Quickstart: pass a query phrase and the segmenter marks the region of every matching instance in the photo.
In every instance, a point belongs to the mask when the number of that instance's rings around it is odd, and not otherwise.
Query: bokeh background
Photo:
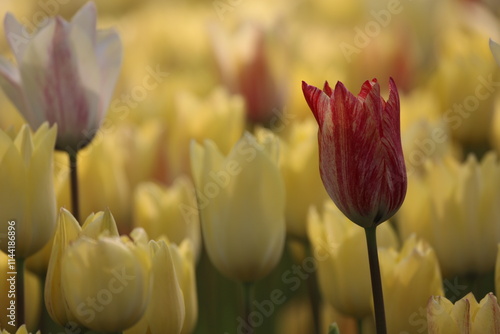
[[[499,69],[488,47],[489,38],[500,42],[500,5],[494,0],[475,1],[457,0],[393,0],[387,1],[265,0],[96,0],[99,28],[115,28],[120,34],[124,48],[123,66],[106,119],[91,145],[80,153],[80,167],[82,217],[109,207],[122,233],[162,217],[160,193],[190,179],[189,148],[191,140],[213,139],[226,154],[245,130],[251,131],[260,126],[268,127],[282,139],[283,176],[287,186],[287,242],[281,261],[268,277],[257,283],[255,301],[268,300],[276,288],[283,292],[282,304],[275,304],[258,327],[257,333],[311,333],[313,325],[308,294],[316,289],[316,269],[309,272],[301,266],[307,257],[309,206],[314,205],[320,212],[327,197],[317,174],[316,124],[301,92],[301,80],[316,86],[341,81],[355,94],[366,79],[377,78],[385,92],[389,76],[393,77],[400,91],[402,137],[409,178],[407,201],[392,223],[400,246],[414,232],[435,248],[443,277],[456,285],[443,291],[459,296],[479,285],[478,299],[494,289],[493,275],[497,244],[500,240],[500,212],[494,208],[500,199],[500,166],[496,155],[500,147]],[[207,258],[197,229],[190,236],[198,241],[196,266],[199,315],[194,333],[237,333],[240,292],[239,285],[218,273]],[[59,15],[69,20],[86,0],[0,0],[0,17],[10,12],[31,30],[43,26],[45,17]],[[69,207],[68,166],[64,155],[56,155],[55,180],[59,206]],[[323,295],[317,295],[323,316],[321,328],[336,320],[345,334],[354,332],[356,320],[338,314]],[[3,130],[18,131],[24,121],[4,94],[0,91],[0,126]],[[3,35],[0,39],[0,54],[14,60]],[[476,256],[466,260],[453,248],[442,245],[458,245]],[[176,243],[186,232],[174,232],[168,237]],[[32,271],[40,264],[43,273],[43,260],[32,260]],[[472,241],[469,229],[482,231]],[[147,193],[154,186],[160,187],[148,200]],[[164,233],[161,227],[149,226],[156,234]],[[414,333],[421,333],[419,326],[413,326]],[[456,287],[466,287],[457,295]],[[457,226],[460,231],[449,234]],[[477,259],[492,258],[480,263]]]

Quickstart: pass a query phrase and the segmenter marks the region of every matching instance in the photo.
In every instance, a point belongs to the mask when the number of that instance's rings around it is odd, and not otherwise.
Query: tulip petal
[[[100,72],[100,88],[101,86],[100,94],[101,98],[100,103],[99,110],[101,114],[97,116],[102,119],[105,115],[111,99],[120,71],[122,60],[122,45],[118,34],[114,30],[110,29],[108,30],[98,31],[97,38],[96,52],[97,60]]]
[[[315,117],[318,124],[323,123],[324,115],[325,111],[330,109],[330,100],[329,96],[319,89],[314,86],[309,85],[303,81],[302,84],[302,89],[306,100]],[[327,86],[327,84],[324,85]]]
[[[27,106],[27,104],[23,90],[21,86],[21,79],[20,74],[18,68],[14,66],[11,62],[0,56],[0,85],[7,96],[21,113],[29,123],[38,123],[42,122],[41,117],[37,117],[37,115],[31,112]]]
[[[6,37],[11,48],[13,52],[16,57],[18,63],[21,63],[24,53],[28,44],[28,39],[32,37],[27,32],[25,27],[19,23],[15,17],[11,13],[7,13],[4,19],[4,26]]]
[[[87,32],[94,44],[96,40],[96,23],[97,11],[95,3],[89,0],[82,8],[81,7],[71,20],[71,24],[72,28],[77,27],[82,30]]]
[[[489,41],[489,43],[490,49],[496,62],[500,67],[500,45],[492,40],[491,38]]]

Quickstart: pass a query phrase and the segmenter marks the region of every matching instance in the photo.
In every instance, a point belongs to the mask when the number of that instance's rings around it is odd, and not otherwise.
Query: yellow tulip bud
[[[74,242],[81,236],[97,239],[99,236],[114,237],[118,237],[117,228],[114,219],[109,210],[90,215],[83,225],[83,231],[79,224],[69,211],[63,208],[60,211],[57,222],[57,229],[55,234],[45,282],[45,304],[48,312],[52,319],[64,327],[76,329],[78,325],[78,320],[71,309],[68,306],[66,295],[63,285],[63,280],[62,261],[70,244]]]
[[[62,258],[69,244],[78,238],[81,228],[79,224],[69,211],[61,208],[57,222],[57,229],[55,234],[45,282],[45,304],[48,312],[53,320],[63,326],[74,326],[76,319],[69,309],[65,299],[65,294],[62,285]]]
[[[145,313],[141,320],[134,326],[126,331],[125,334],[146,334],[144,333],[157,334],[165,333],[180,334],[185,318],[185,305],[183,293],[180,286],[174,262],[173,249],[165,241],[161,240],[157,242],[150,241],[149,246],[149,250],[151,262],[151,271],[152,279],[151,296]]]
[[[129,328],[140,320],[146,308],[149,297],[150,280],[149,273],[149,259],[142,249],[117,237],[99,237],[97,240],[82,236],[67,247],[61,262],[61,281],[65,299],[70,310],[80,325],[97,331],[116,332]]]
[[[26,329],[26,325],[22,325],[16,332],[12,332],[12,333],[19,334],[28,334],[28,330]],[[5,329],[1,331],[0,334],[11,334],[6,330]],[[40,334],[40,331],[37,331],[36,334]],[[32,333],[30,332],[29,332],[30,334]]]
[[[15,275],[7,274],[13,270],[9,270],[9,256],[0,251],[0,283],[0,308],[1,312],[0,321],[0,329],[5,329],[11,331],[15,331],[15,327],[8,323],[11,322],[13,318],[9,317],[15,309],[13,311],[9,310],[10,305],[10,301],[15,299],[15,293],[11,288],[12,279],[15,279]],[[25,269],[25,309],[26,321],[28,328],[33,329],[37,328],[41,313],[42,293],[42,289],[40,281],[38,277]]]
[[[175,267],[177,277],[184,297],[185,309],[185,316],[181,334],[187,334],[192,333],[196,324],[198,316],[198,307],[196,283],[195,262],[193,251],[194,247],[189,239],[185,239],[179,246],[173,244],[169,245],[172,250],[172,256]]]
[[[432,295],[443,295],[442,280],[438,260],[433,250],[424,240],[418,240],[414,235],[407,239],[399,252],[393,249],[379,249],[379,256],[384,297],[388,333],[398,333],[407,331],[408,333],[421,332],[426,325],[422,312],[426,308],[427,302]]]
[[[457,334],[468,333],[473,334],[500,333],[500,307],[496,297],[491,293],[488,294],[478,303],[473,294],[471,292],[454,304],[444,297],[438,296],[431,297],[428,303],[427,309],[428,331],[429,334]]]
[[[183,174],[189,174],[189,142],[194,139],[200,141],[207,139],[213,140],[222,152],[226,154],[241,136],[244,128],[244,102],[240,96],[232,96],[223,89],[219,88],[213,91],[205,100],[201,100],[191,94],[186,93],[179,95],[176,102],[177,113],[171,113],[173,119],[168,120],[168,124],[172,125],[167,130],[166,154],[169,179],[172,180]]]
[[[329,198],[322,183],[319,173],[318,152],[317,126],[313,119],[309,119],[301,123],[292,123],[289,134],[282,143],[282,153],[281,168],[287,191],[286,194],[286,216],[287,232],[302,238],[306,238],[307,216],[310,205],[321,206],[325,200]]]
[[[461,163],[451,156],[447,156],[443,161],[428,161],[425,166],[425,172],[421,175],[413,175],[409,179],[408,193],[405,201],[398,215],[399,230],[403,239],[414,233],[428,241],[435,251],[444,277],[474,273],[480,274],[489,272],[494,269],[498,242],[500,242],[500,217],[498,206],[500,199],[500,164],[495,153],[491,152],[485,155],[479,163],[473,154],[469,156],[465,162]]]
[[[186,177],[180,177],[175,180],[173,184],[168,189],[151,182],[141,183],[136,189],[134,200],[134,225],[144,228],[148,234],[153,239],[157,239],[164,234],[170,241],[180,245],[183,240],[188,238],[194,247],[195,257],[198,258],[201,250],[201,235],[198,211],[194,187],[191,181]]]
[[[321,217],[313,206],[310,210],[308,220],[308,235],[312,245],[313,253],[318,266],[318,278],[321,292],[327,301],[336,309],[344,314],[360,319],[370,315],[372,298],[368,256],[364,229],[353,223],[340,212],[330,199],[324,202],[323,213]],[[390,224],[381,224],[378,228],[377,234],[379,247],[398,247],[397,236]]]
[[[285,225],[284,216],[285,196],[284,185],[278,165],[278,140],[271,132],[261,131],[256,138],[248,133],[242,137],[227,156],[222,155],[214,141],[206,140],[203,146],[193,142],[191,149],[191,166],[197,190],[203,237],[209,258],[218,270],[228,277],[245,282],[254,281],[267,275],[274,267],[281,257],[285,236]]]
[[[11,139],[6,133],[0,130],[0,235],[8,236],[8,242],[0,242],[0,249],[7,254],[9,242],[11,251],[15,246],[15,256],[19,258],[26,258],[41,249],[51,238],[54,232],[56,224],[56,206],[52,172],[53,164],[53,156],[56,134],[56,125],[51,128],[45,123],[32,135],[27,125],[23,126],[15,139]]]

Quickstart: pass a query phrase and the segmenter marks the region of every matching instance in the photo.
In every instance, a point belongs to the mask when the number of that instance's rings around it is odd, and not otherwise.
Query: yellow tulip
[[[254,281],[267,275],[274,267],[281,257],[285,236],[285,222],[284,218],[285,200],[284,184],[278,165],[278,139],[270,132],[263,130],[257,134],[257,138],[247,132],[225,157],[213,141],[207,139],[202,146],[193,142],[191,149],[191,166],[196,186],[203,238],[209,258],[218,270],[228,277],[239,281],[248,282]]]
[[[196,283],[195,262],[193,251],[194,249],[190,240],[186,239],[178,246],[174,244],[170,244],[170,248],[172,249],[172,256],[175,267],[176,274],[184,297],[185,309],[185,316],[181,332],[181,334],[188,334],[193,332],[198,318],[198,307]]]
[[[26,330],[26,325],[22,325],[16,332],[12,332],[12,333],[19,334],[26,334],[30,333],[31,334],[31,332],[28,332],[27,328]],[[9,334],[11,333],[4,329],[4,330],[1,331],[0,334]],[[40,331],[37,331],[36,334],[40,334]]]
[[[324,200],[329,198],[322,183],[319,173],[317,134],[317,126],[313,119],[302,122],[295,122],[291,124],[288,135],[282,143],[282,151],[281,168],[286,188],[286,216],[287,232],[295,236],[302,238],[306,238],[307,216],[310,205],[319,206],[323,204]]]
[[[149,297],[150,282],[149,271],[149,260],[146,253],[139,247],[116,237],[100,237],[96,240],[83,236],[72,243],[66,250],[61,262],[61,276],[62,288],[68,307],[75,317],[78,323],[88,328],[98,331],[113,332],[122,331],[131,327],[140,320],[146,308]]]
[[[437,258],[432,248],[422,240],[418,240],[414,235],[407,239],[399,252],[391,248],[387,249],[380,249],[379,254],[383,289],[388,333],[398,333],[402,332],[415,333],[420,333],[425,330],[426,324],[425,318],[422,314],[430,297],[434,295],[443,295],[442,280]]]
[[[479,163],[473,154],[463,163],[450,156],[446,156],[442,161],[427,161],[422,175],[412,175],[409,179],[408,193],[405,201],[398,215],[399,230],[403,239],[414,233],[428,241],[435,251],[444,277],[474,273],[480,274],[489,272],[494,269],[497,250],[497,245],[500,241],[500,208],[497,204],[500,200],[500,164],[496,155],[491,152],[484,156]]]
[[[495,97],[499,91],[496,76],[498,69],[488,47],[488,38],[491,34],[491,29],[499,29],[495,26],[487,27],[488,22],[495,22],[495,18],[490,12],[469,6],[465,9],[462,5],[447,2],[446,7],[446,14],[441,16],[440,20],[443,28],[440,40],[436,43],[439,61],[430,80],[430,90],[435,93],[439,103],[439,109],[442,113],[442,117],[451,130],[452,136],[463,144],[474,146],[489,145]],[[472,10],[476,15],[469,15]]]
[[[153,239],[157,239],[163,235],[167,237],[169,241],[180,245],[183,240],[187,238],[190,240],[194,248],[195,257],[198,258],[201,250],[201,235],[198,211],[194,187],[191,181],[186,177],[178,177],[170,187],[166,188],[151,182],[146,182],[139,184],[135,191],[134,202],[134,212],[133,221],[135,226],[144,228],[148,234]]]
[[[81,236],[96,239],[101,236],[118,238],[118,233],[115,221],[109,210],[90,215],[83,224],[83,231],[79,224],[69,211],[65,209],[61,209],[57,221],[57,229],[54,238],[53,245],[48,266],[45,284],[45,304],[48,312],[54,321],[63,326],[75,329],[78,325],[78,320],[73,312],[68,306],[66,298],[66,293],[63,286],[63,279],[62,262],[66,252],[70,244],[75,242]]]
[[[15,256],[19,258],[26,258],[41,249],[51,238],[54,232],[56,224],[56,204],[52,173],[53,163],[53,153],[57,131],[55,126],[50,129],[45,122],[33,135],[25,124],[14,140],[0,130],[0,235],[8,236],[8,242],[0,242],[0,249],[7,254],[15,248]]]
[[[190,94],[186,93],[178,95],[176,102],[176,113],[172,115],[168,122],[171,126],[167,128],[166,152],[167,168],[170,181],[183,174],[189,174],[189,142],[194,139],[200,141],[207,139],[213,140],[221,151],[226,155],[231,148],[238,140],[242,134],[244,126],[244,103],[240,96],[232,96],[221,88],[216,88],[206,99],[202,100]]]
[[[318,266],[318,277],[320,290],[327,301],[336,309],[346,315],[361,319],[371,314],[371,287],[367,248],[366,246],[364,229],[353,223],[340,212],[330,199],[324,202],[323,214],[321,216],[313,206],[310,210],[308,217],[308,231],[309,239],[312,245],[313,254]],[[381,224],[378,228],[378,241],[379,247],[398,247],[398,240],[396,234],[390,224]]]
[[[180,334],[183,326],[186,314],[184,297],[179,282],[174,261],[175,256],[173,248],[167,244],[163,239],[157,242],[151,240],[149,244],[149,249],[151,264],[151,272],[152,280],[151,295],[149,303],[142,319],[134,326],[126,331],[125,334],[158,334],[165,333]]]
[[[471,292],[454,304],[444,297],[440,296],[434,296],[429,300],[427,308],[428,334],[461,334],[465,333],[476,334],[493,334],[500,333],[500,308],[496,297],[491,293],[488,294],[478,303],[473,294]]]

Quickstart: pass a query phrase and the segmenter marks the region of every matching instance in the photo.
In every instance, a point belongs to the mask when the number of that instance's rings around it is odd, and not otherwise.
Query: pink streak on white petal
[[[50,123],[57,123],[61,132],[64,137],[68,135],[67,131],[72,131],[75,138],[81,136],[80,131],[86,128],[89,110],[83,87],[80,84],[80,78],[75,66],[73,56],[67,40],[64,24],[58,17],[51,46],[48,50],[50,55],[45,77],[42,83],[42,87],[45,111],[46,116]]]

